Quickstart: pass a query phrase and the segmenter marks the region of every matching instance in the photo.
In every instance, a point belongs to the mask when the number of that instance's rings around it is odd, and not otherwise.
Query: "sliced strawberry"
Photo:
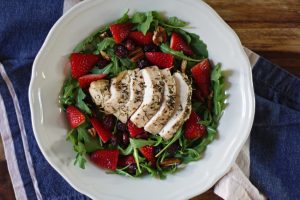
[[[95,163],[98,166],[105,169],[116,170],[118,161],[119,154],[119,150],[117,149],[101,149],[103,150],[98,150],[92,153],[91,153],[90,157],[91,161]]]
[[[128,38],[132,39],[135,42],[140,45],[147,45],[152,43],[152,41],[153,33],[151,32],[147,32],[145,36],[142,32],[136,31],[132,32],[130,32]]]
[[[128,128],[128,130],[130,134],[131,137],[134,138],[139,135],[143,133],[144,133],[144,129],[142,128],[138,128],[133,122],[129,120],[127,124]]]
[[[83,88],[85,88],[89,86],[91,82],[99,80],[104,78],[108,75],[106,74],[87,74],[89,75],[85,75],[81,77],[78,79],[80,87]]]
[[[71,128],[75,128],[79,126],[80,125],[85,122],[85,117],[83,113],[77,108],[76,107],[71,105],[72,106],[68,106],[66,110],[67,119],[71,127]]]
[[[103,124],[97,119],[95,118],[91,118],[90,120],[93,127],[94,127],[98,134],[101,140],[105,143],[111,139],[112,135],[112,134],[109,130],[105,129]]]
[[[129,34],[132,27],[132,24],[130,23],[127,23],[123,24],[113,24],[110,26],[110,30],[114,39],[117,42],[115,43],[120,43],[125,39],[126,39]]]
[[[150,161],[152,165],[154,165],[156,161],[156,159],[154,153],[155,147],[153,146],[143,146],[145,147],[141,147],[140,150],[140,151],[145,158],[149,161]]]
[[[156,65],[161,68],[171,68],[173,65],[174,59],[172,55],[170,54],[159,52],[146,52],[145,54],[147,59],[154,65]]]
[[[77,79],[78,78],[88,73],[98,61],[99,60],[99,56],[92,54],[74,53],[72,53],[70,58],[71,68],[72,77]]]
[[[124,167],[130,165],[134,163],[136,163],[133,155],[128,155],[126,156],[120,156],[118,162],[118,166]]]
[[[188,120],[186,122],[185,126],[185,130],[184,135],[186,139],[192,140],[200,138],[204,136],[206,132],[206,127],[203,125],[198,123],[201,119],[199,115],[196,112],[192,111],[190,116]]]
[[[196,83],[201,93],[203,98],[205,98],[209,95],[210,91],[210,81],[211,67],[208,59],[206,59],[204,60],[192,67],[191,72],[192,72],[192,76]]]
[[[171,48],[177,51],[183,51],[184,54],[188,55],[192,55],[193,53],[192,49],[191,48],[186,42],[180,35],[181,34],[179,34],[175,32],[173,32],[171,37],[170,44],[170,48]]]

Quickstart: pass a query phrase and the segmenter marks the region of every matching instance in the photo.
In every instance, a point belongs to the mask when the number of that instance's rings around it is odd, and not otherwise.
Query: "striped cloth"
[[[28,97],[28,88],[30,80],[32,63],[36,54],[50,29],[63,12],[79,1],[77,0],[58,1],[44,0],[38,1],[28,0],[0,1],[0,117],[0,131],[4,146],[8,167],[16,198],[21,200],[50,199],[56,200],[71,199],[87,199],[89,198],[74,190],[46,161],[39,150],[32,131]],[[244,147],[231,171],[218,182],[215,188],[215,192],[225,199],[263,199],[267,197],[271,199],[300,199],[299,183],[300,179],[300,150],[299,146],[300,140],[300,80],[294,76],[274,65],[263,58],[258,56],[250,51],[246,50],[253,67],[253,75],[256,98],[256,111],[254,123],[250,138]]]

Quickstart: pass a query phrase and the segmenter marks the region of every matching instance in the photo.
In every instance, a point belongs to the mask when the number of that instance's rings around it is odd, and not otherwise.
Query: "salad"
[[[208,59],[207,46],[198,35],[187,31],[189,27],[187,22],[181,20],[176,17],[166,17],[157,11],[137,12],[130,16],[127,11],[123,16],[112,23],[101,27],[77,45],[69,57],[71,72],[64,82],[59,98],[60,104],[65,112],[70,128],[66,138],[72,143],[76,156],[74,164],[84,169],[88,160],[111,173],[132,177],[137,177],[149,174],[156,177],[165,178],[168,174],[176,172],[190,162],[200,160],[208,144],[216,138],[218,123],[226,106],[225,102],[226,98],[223,76],[220,63],[215,65]]]

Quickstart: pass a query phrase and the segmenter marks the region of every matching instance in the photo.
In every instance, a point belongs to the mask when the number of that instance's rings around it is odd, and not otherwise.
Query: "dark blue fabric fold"
[[[271,199],[286,200],[293,200],[300,199],[300,192],[299,188],[300,178],[300,105],[300,79],[294,76],[263,58],[261,57],[253,69],[253,78],[256,97],[256,109],[254,122],[250,137],[250,180],[261,192]]]

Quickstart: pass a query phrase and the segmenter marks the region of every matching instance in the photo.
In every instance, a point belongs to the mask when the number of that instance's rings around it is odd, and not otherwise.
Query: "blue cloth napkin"
[[[62,15],[63,1],[42,0],[38,1],[22,0],[0,1],[0,85],[0,131],[4,143],[6,157],[16,196],[20,199],[51,199],[55,200],[70,199],[88,199],[87,197],[74,190],[46,161],[39,150],[32,131],[28,97],[28,88],[30,80],[32,63],[48,32],[57,19]],[[259,58],[253,69],[253,77],[256,96],[256,111],[254,123],[250,138],[250,181],[265,195],[271,199],[300,199],[299,185],[300,181],[300,85],[300,79],[279,68],[263,58]]]

